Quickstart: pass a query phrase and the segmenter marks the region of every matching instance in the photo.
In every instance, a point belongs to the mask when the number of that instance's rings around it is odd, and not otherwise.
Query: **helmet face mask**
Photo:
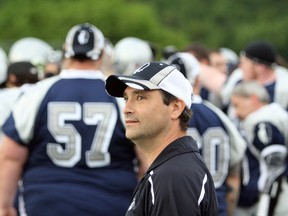
[[[126,37],[117,42],[114,47],[115,51],[115,60],[116,72],[119,74],[127,75],[131,75],[134,71],[136,69],[145,63],[153,60],[153,53],[151,48],[149,44],[145,41],[138,38],[132,37]]]

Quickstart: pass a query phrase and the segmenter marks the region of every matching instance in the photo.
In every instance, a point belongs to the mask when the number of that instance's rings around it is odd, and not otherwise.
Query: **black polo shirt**
[[[200,215],[211,216],[218,216],[218,205],[213,180],[199,152],[196,142],[190,137],[190,136],[186,136],[176,140],[166,147],[151,165],[145,175],[136,187],[132,198],[132,202],[125,216],[188,216],[196,216]]]

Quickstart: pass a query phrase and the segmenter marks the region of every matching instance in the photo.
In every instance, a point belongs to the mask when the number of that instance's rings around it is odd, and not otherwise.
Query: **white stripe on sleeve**
[[[199,206],[203,199],[205,195],[205,187],[204,187],[207,181],[207,175],[206,173],[202,182],[202,186],[200,194],[198,201],[198,206]]]
[[[155,200],[154,190],[152,177],[153,173],[153,169],[150,173],[150,175],[149,179],[148,179],[151,185],[151,189],[152,203],[154,206]]]

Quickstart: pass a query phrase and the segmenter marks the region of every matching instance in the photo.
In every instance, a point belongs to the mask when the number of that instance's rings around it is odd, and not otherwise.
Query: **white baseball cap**
[[[171,94],[185,103],[189,109],[192,103],[192,98],[193,92],[192,87],[190,83],[184,76],[181,72],[174,67],[165,63],[159,62],[148,62],[139,68],[130,76],[122,76],[112,75],[107,78],[106,83],[106,90],[109,95],[116,97],[122,97],[125,90],[128,86],[135,89],[142,90],[163,90]]]

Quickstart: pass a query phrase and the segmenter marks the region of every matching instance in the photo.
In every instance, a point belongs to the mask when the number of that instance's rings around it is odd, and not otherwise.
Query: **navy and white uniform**
[[[218,108],[209,102],[204,100],[199,96],[195,95],[193,98],[193,102],[191,108],[193,115],[189,123],[188,133],[197,141],[200,151],[209,170],[213,178],[216,190],[219,208],[219,215],[223,216],[227,216],[227,210],[226,195],[229,188],[225,182],[228,175],[229,168],[234,166],[242,161],[245,153],[246,145],[245,141],[241,136],[237,129],[224,113]]]
[[[186,136],[176,140],[165,148],[151,165],[142,179],[139,183],[134,192],[131,204],[125,216],[166,216],[170,215],[177,216],[205,216],[216,216],[218,211],[217,199],[212,178],[199,152],[196,142],[190,137],[190,136]]]
[[[134,146],[125,136],[125,129],[120,117],[119,106],[115,99],[107,94],[105,90],[105,78],[100,71],[89,71],[63,70],[60,75],[42,80],[23,94],[14,108],[12,113],[3,126],[4,133],[20,144],[29,149],[29,156],[22,177],[22,185],[20,197],[20,212],[26,212],[27,216],[31,215],[52,216],[74,215],[89,216],[107,216],[124,215],[130,203],[130,199],[137,183],[137,179],[134,170],[135,155]]]
[[[288,138],[288,114],[278,103],[271,103],[248,115],[246,119],[242,123],[242,132],[247,141],[247,147],[245,159],[243,165],[243,177],[238,206],[246,208],[253,206],[258,202],[260,192],[268,192],[269,188],[274,180],[276,180],[277,176],[273,179],[274,174],[275,175],[281,176],[284,172],[287,165],[285,162],[287,154]],[[280,164],[282,159],[285,164]],[[287,175],[287,173],[283,175]]]

